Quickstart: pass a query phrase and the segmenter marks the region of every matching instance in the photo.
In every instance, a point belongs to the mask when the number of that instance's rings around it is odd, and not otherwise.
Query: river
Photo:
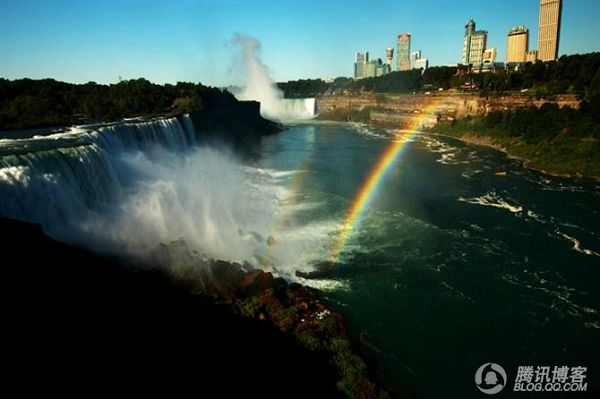
[[[588,366],[588,382],[600,383],[597,367],[600,356],[600,292],[600,184],[550,177],[521,167],[518,162],[493,149],[471,145],[449,138],[418,134],[411,136],[388,169],[370,203],[354,226],[335,265],[320,277],[328,297],[349,321],[355,335],[364,343],[381,376],[390,385],[415,397],[483,397],[474,384],[474,373],[480,365],[490,362],[502,365],[508,374],[510,391],[519,366]],[[292,223],[315,225],[315,233],[331,246],[343,218],[357,197],[357,191],[387,147],[394,144],[394,132],[350,124],[300,124],[263,141],[261,167],[302,173],[302,180],[290,175],[287,186],[294,188],[289,200],[298,208]],[[328,219],[336,227],[324,234],[322,226],[329,226]]]
[[[308,122],[291,125],[279,134],[263,138],[256,159],[243,161],[226,149],[209,147],[197,142],[189,117],[174,119],[74,128],[45,136],[0,139],[0,214],[41,224],[50,236],[99,251],[148,258],[163,243],[186,241],[185,267],[195,267],[194,257],[215,258],[249,264],[322,290],[336,310],[345,316],[356,339],[361,341],[377,375],[391,388],[417,398],[482,397],[473,378],[482,364],[495,363],[505,368],[508,383],[502,395],[522,397],[520,392],[512,392],[518,367],[587,367],[588,394],[600,391],[600,291],[600,186],[597,182],[550,177],[521,167],[520,163],[493,149],[467,144],[454,139],[413,132],[402,133],[353,124]]]

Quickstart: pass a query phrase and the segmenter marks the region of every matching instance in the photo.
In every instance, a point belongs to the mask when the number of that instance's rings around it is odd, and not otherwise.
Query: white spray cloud
[[[257,252],[264,249],[282,187],[268,183],[268,177],[253,170],[244,169],[234,157],[215,149],[207,148],[197,148],[185,154],[166,151],[155,151],[151,158],[140,152],[123,154],[120,158],[119,174],[128,176],[131,181],[123,191],[124,195],[112,206],[86,220],[82,226],[96,241],[133,255],[142,256],[151,252],[160,244],[183,240],[195,251],[208,258],[222,259],[240,262],[248,261],[253,263]]]
[[[243,66],[242,72],[244,81],[243,88],[241,92],[235,94],[237,99],[244,101],[249,100],[259,101],[261,104],[261,115],[265,118],[280,122],[291,122],[304,119],[310,119],[314,117],[314,99],[298,99],[292,100],[284,99],[283,93],[269,75],[268,67],[261,60],[258,55],[261,46],[258,40],[251,37],[237,34],[232,42],[241,50]]]
[[[177,250],[176,242],[185,242],[187,248],[203,258],[219,259],[250,264],[254,267],[274,266],[281,275],[293,279],[295,270],[309,270],[316,261],[327,257],[329,246],[326,237],[338,227],[334,220],[300,224],[290,223],[278,228],[277,218],[283,213],[292,221],[295,211],[302,212],[303,208],[289,209],[284,199],[289,195],[286,185],[294,172],[270,170],[244,165],[231,154],[214,148],[200,147],[184,153],[156,150],[150,155],[139,152],[125,153],[120,156],[116,166],[118,176],[126,176],[129,181],[125,184],[117,201],[99,212],[92,212],[79,224],[85,233],[81,242],[96,249],[142,257],[151,256],[161,244],[170,244],[171,250]]]

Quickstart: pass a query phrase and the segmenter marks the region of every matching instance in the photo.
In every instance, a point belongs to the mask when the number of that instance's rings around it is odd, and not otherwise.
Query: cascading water
[[[244,73],[244,89],[238,93],[234,93],[237,99],[244,101],[249,100],[259,101],[261,105],[260,110],[262,116],[268,119],[284,123],[312,119],[316,116],[315,98],[284,99],[283,93],[269,76],[268,69],[262,62],[256,53],[260,48],[260,44],[256,39],[246,36],[239,35],[234,38],[234,43],[242,48],[242,58],[241,62],[245,64]]]
[[[286,186],[291,172],[260,169],[240,163],[233,155],[224,150],[198,145],[190,118],[185,116],[180,119],[162,119],[146,122],[113,124],[99,127],[74,128],[62,133],[17,140],[0,139],[0,215],[41,224],[46,232],[56,238],[102,251],[144,257],[149,256],[163,244],[184,241],[187,248],[202,257],[249,263],[256,267],[278,266],[282,274],[293,275],[293,270],[308,265],[307,255],[298,249],[309,245],[318,248],[318,238],[300,232],[285,240],[271,236],[278,215],[285,211]],[[295,230],[290,224],[288,231]]]
[[[175,118],[139,123],[122,123],[92,128],[74,128],[62,133],[23,139],[0,140],[0,196],[4,199],[0,204],[0,213],[6,216],[41,224],[49,233],[62,238],[68,238],[69,232],[87,213],[97,211],[121,194],[126,178],[120,171],[122,161],[120,157],[129,152],[151,152],[160,149],[182,151],[196,143],[195,134],[188,123],[186,128]]]
[[[280,103],[280,113],[283,115],[287,115],[289,121],[298,120],[305,120],[314,118],[316,115],[316,105],[315,98],[301,98],[299,99],[282,99]]]

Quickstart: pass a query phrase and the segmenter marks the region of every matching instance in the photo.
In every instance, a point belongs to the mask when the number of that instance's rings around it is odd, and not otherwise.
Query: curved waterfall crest
[[[197,143],[195,131],[188,114],[178,118],[164,118],[145,121],[112,123],[105,125],[72,127],[62,132],[20,139],[0,139],[0,197],[4,199],[0,204],[0,214],[5,216],[40,224],[51,234],[63,238],[72,223],[89,213],[97,211],[114,199],[118,197],[129,177],[122,173],[126,154],[144,153],[148,157],[154,152],[163,150],[181,152],[188,150]]]

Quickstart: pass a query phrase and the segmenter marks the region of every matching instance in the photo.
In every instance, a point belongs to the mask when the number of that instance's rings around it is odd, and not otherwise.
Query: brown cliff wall
[[[546,102],[558,103],[559,107],[569,106],[575,109],[579,107],[579,102],[574,95],[558,95],[555,101],[537,100],[532,96],[525,93],[513,94],[500,97],[481,97],[476,93],[440,92],[434,92],[430,94],[391,95],[383,94],[365,93],[358,95],[338,95],[317,97],[316,101],[318,112],[327,117],[328,113],[344,111],[359,111],[367,108],[371,109],[370,117],[372,121],[404,126],[411,123],[417,118],[425,120],[429,123],[438,120],[449,120],[471,116],[486,114],[492,111],[503,110],[514,110],[521,107],[535,106],[539,108]]]

